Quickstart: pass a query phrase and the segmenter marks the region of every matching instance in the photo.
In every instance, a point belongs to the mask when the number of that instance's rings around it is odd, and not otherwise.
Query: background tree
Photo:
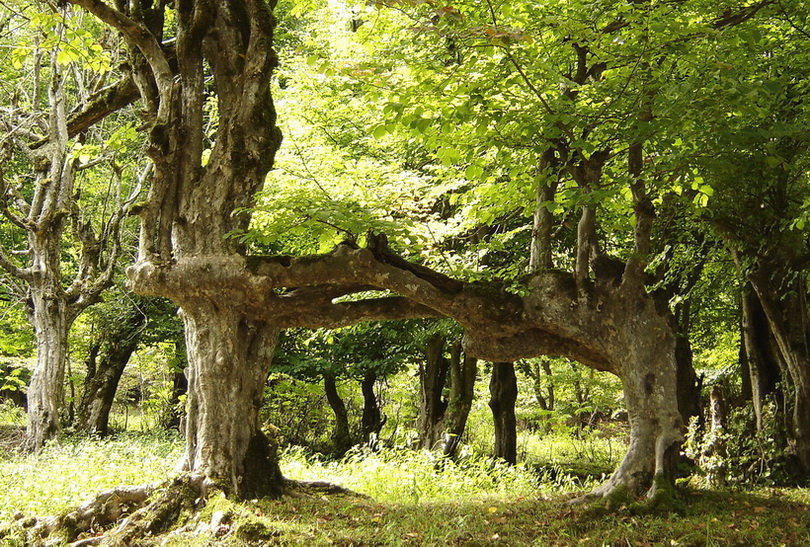
[[[28,392],[28,445],[37,449],[58,432],[63,393],[68,332],[76,317],[89,306],[99,301],[100,295],[110,284],[120,246],[119,241],[122,221],[138,192],[140,185],[129,183],[133,190],[129,197],[124,196],[126,180],[133,175],[119,167],[116,146],[126,137],[119,133],[102,145],[79,144],[71,140],[71,110],[82,112],[94,101],[93,91],[103,85],[110,61],[90,31],[82,27],[63,10],[42,15],[30,8],[13,16],[33,23],[29,38],[34,54],[18,58],[18,70],[12,75],[17,99],[3,115],[5,168],[14,167],[10,176],[0,175],[2,183],[0,210],[9,229],[19,231],[16,241],[23,249],[4,249],[0,257],[0,265],[15,282],[6,285],[16,291],[24,291],[28,318],[36,333],[37,362]],[[82,172],[103,163],[109,167],[95,176],[108,178],[103,186]],[[96,54],[82,63],[84,48],[88,48]],[[20,43],[21,50],[26,52],[26,43]]]

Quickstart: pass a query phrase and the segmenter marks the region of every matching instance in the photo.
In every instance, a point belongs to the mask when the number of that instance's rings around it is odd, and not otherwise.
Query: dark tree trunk
[[[138,307],[132,306],[124,318],[114,326],[100,333],[100,338],[91,348],[87,361],[87,375],[85,379],[84,390],[78,411],[78,427],[88,433],[104,436],[108,434],[109,416],[121,376],[132,354],[136,349],[140,341],[140,336],[146,324],[146,317]]]
[[[677,390],[678,408],[684,423],[688,424],[693,417],[700,415],[701,411],[700,396],[701,384],[697,377],[693,363],[693,354],[687,334],[679,332],[676,336],[675,345],[675,357],[677,365]]]
[[[803,478],[810,477],[810,321],[807,304],[807,288],[803,277],[790,270],[762,268],[751,275],[751,282],[756,292],[780,357],[780,362],[784,364],[783,378],[791,380],[793,390],[791,436],[793,441],[795,453],[801,465]]]
[[[490,387],[491,398],[489,404],[493,415],[495,430],[494,455],[514,465],[517,460],[517,440],[515,408],[518,392],[514,364],[510,362],[493,363]]]
[[[783,366],[779,365],[779,354],[773,345],[768,323],[761,305],[757,296],[749,284],[743,291],[741,299],[741,339],[745,352],[747,368],[750,384],[751,398],[755,414],[757,430],[763,430],[763,406],[766,402],[766,398],[775,392],[779,383]]]
[[[435,333],[428,341],[424,363],[420,365],[419,371],[421,399],[417,427],[419,434],[419,444],[421,448],[433,449],[441,439],[441,429],[440,424],[448,404],[443,397],[443,392],[446,384],[449,362],[444,356],[446,340],[444,336]]]
[[[377,380],[377,375],[374,371],[369,371],[364,374],[361,383],[361,387],[363,398],[363,408],[361,425],[363,440],[368,443],[377,438],[385,422],[379,403],[379,400],[374,390]]]
[[[327,400],[335,416],[335,424],[331,439],[333,449],[335,454],[341,456],[347,452],[353,444],[351,437],[348,415],[345,404],[339,394],[337,389],[335,375],[323,375],[324,383],[324,387]]]
[[[441,447],[444,455],[451,458],[456,456],[460,442],[465,430],[468,417],[472,406],[474,395],[474,386],[477,375],[477,359],[473,358],[462,352],[461,344],[457,342],[451,350],[450,367],[450,392],[448,402],[442,422],[443,436]]]

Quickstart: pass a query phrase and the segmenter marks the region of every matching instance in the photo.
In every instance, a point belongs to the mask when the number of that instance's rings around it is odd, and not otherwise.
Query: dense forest
[[[0,542],[12,545],[408,544],[603,545],[806,544],[810,539],[810,5],[801,0],[546,0],[0,0]]]

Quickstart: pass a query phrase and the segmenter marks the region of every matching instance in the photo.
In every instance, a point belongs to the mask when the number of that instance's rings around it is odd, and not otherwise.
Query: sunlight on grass
[[[282,470],[289,479],[328,481],[369,496],[380,502],[417,503],[426,501],[437,502],[465,499],[474,496],[516,497],[534,495],[546,491],[559,490],[559,484],[551,481],[544,481],[544,476],[522,465],[513,466],[485,457],[467,457],[458,462],[448,460],[428,451],[414,451],[406,449],[387,449],[377,452],[359,449],[351,452],[341,461],[326,461],[316,456],[309,455],[300,449],[294,448],[285,451],[282,458]]]
[[[7,456],[0,460],[0,520],[6,520],[17,511],[29,515],[50,515],[86,500],[102,490],[125,484],[140,484],[164,480],[170,475],[181,453],[181,446],[175,435],[157,435],[153,433],[145,436],[131,434],[121,435],[109,440],[87,439],[76,440],[66,439],[59,445],[51,444],[37,454],[20,457]]]

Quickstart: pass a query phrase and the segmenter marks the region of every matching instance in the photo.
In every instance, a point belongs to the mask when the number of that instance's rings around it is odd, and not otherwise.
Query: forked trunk
[[[424,362],[419,368],[421,398],[417,426],[419,434],[419,447],[432,450],[441,439],[441,428],[440,424],[448,404],[443,397],[443,391],[446,385],[449,362],[444,356],[444,351],[446,340],[444,336],[435,334],[428,340]]]
[[[53,291],[32,289],[30,319],[35,329],[37,352],[36,364],[27,393],[28,407],[27,446],[32,449],[39,449],[50,439],[56,436],[60,428],[60,412],[64,396],[64,375],[68,344],[67,340],[70,322],[64,299]]]
[[[448,402],[442,422],[443,430],[442,451],[444,455],[451,458],[455,457],[463,434],[466,428],[467,421],[474,397],[474,386],[477,374],[477,359],[462,353],[461,344],[457,343],[451,350],[450,367],[450,393]]]
[[[225,490],[245,499],[280,495],[283,485],[275,446],[260,429],[259,416],[267,374],[275,347],[278,331],[273,325],[246,319],[239,311],[223,303],[200,302],[183,308],[189,361],[186,436],[185,470],[202,475]]]
[[[493,363],[493,367],[490,385],[491,398],[489,404],[492,411],[494,422],[494,455],[512,464],[516,464],[517,454],[517,444],[515,406],[518,392],[514,364],[510,361],[500,363]]]

